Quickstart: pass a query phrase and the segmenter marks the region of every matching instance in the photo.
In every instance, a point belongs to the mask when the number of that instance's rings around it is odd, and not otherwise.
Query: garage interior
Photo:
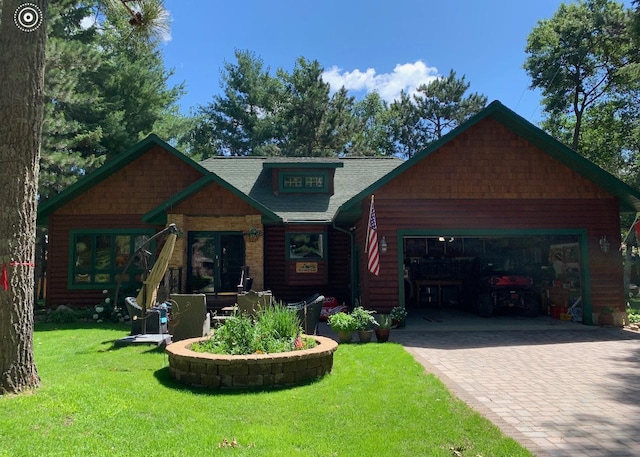
[[[545,235],[540,236],[412,236],[403,238],[404,250],[405,302],[407,309],[457,309],[472,312],[478,312],[478,299],[483,281],[494,275],[527,277],[537,301],[537,314],[546,314],[565,320],[577,319],[582,295],[580,249],[578,235]],[[506,308],[499,313],[518,312]]]

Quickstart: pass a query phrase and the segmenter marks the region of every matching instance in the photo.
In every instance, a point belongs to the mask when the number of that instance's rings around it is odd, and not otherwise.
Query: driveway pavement
[[[640,333],[619,329],[589,326],[542,317],[538,318],[512,318],[504,316],[482,319],[462,314],[432,311],[422,314],[412,313],[405,328],[392,331],[391,340],[400,343],[430,372],[435,374],[453,393],[539,457],[581,457],[640,456]]]

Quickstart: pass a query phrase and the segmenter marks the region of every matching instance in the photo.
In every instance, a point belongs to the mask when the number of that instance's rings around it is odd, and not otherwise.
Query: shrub
[[[255,322],[246,314],[236,315],[226,320],[222,326],[215,330],[211,338],[204,342],[193,344],[191,349],[196,352],[209,352],[217,354],[242,355],[257,353],[270,353],[285,352],[314,347],[316,343],[313,338],[301,338],[302,328],[295,312],[280,304],[259,311]]]
[[[351,314],[354,318],[356,322],[356,330],[365,330],[369,329],[376,324],[376,320],[373,316],[374,311],[366,310],[361,306],[356,306]]]
[[[72,309],[66,306],[62,305],[48,315],[47,321],[58,324],[65,323],[71,323],[75,322],[78,318],[78,314]]]

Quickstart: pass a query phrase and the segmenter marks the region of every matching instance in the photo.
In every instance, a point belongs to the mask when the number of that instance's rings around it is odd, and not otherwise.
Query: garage
[[[495,101],[482,112],[408,160],[354,198],[353,205],[361,205],[361,219],[354,225],[357,245],[366,246],[368,203],[374,195],[377,229],[385,244],[385,251],[380,254],[380,275],[371,274],[361,262],[360,275],[362,302],[377,310],[385,310],[396,304],[409,308],[465,309],[480,315],[493,316],[501,313],[548,314],[592,325],[596,316],[624,308],[624,279],[620,249],[620,214],[640,212],[640,193]],[[350,201],[343,207],[350,210]]]
[[[552,314],[565,319],[580,319],[583,290],[583,270],[581,256],[581,234],[479,235],[450,234],[442,235],[408,236],[403,237],[404,281],[405,304],[408,309],[458,309],[475,313],[483,317],[507,313],[534,317],[540,314]]]

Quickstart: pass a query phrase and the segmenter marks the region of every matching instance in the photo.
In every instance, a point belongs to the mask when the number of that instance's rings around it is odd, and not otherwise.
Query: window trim
[[[116,287],[118,282],[116,278],[117,274],[123,271],[123,268],[117,269],[115,259],[115,238],[118,236],[130,236],[134,239],[139,236],[145,236],[152,237],[156,232],[152,229],[75,229],[70,231],[69,235],[67,285],[69,290],[91,290],[106,289]],[[85,270],[90,270],[90,274],[94,280],[86,283],[79,283],[74,280],[77,273],[74,259],[76,258],[76,239],[81,236],[90,236],[92,244],[92,255],[91,266]],[[100,270],[96,269],[95,258],[95,247],[97,238],[101,236],[109,236],[111,240],[110,250],[111,260],[108,270]],[[111,280],[108,282],[95,282],[95,275],[101,272],[103,272],[110,275]],[[155,252],[155,240],[153,240],[147,248],[151,252]],[[130,280],[124,284],[136,283],[136,280]],[[131,272],[131,265],[128,271]]]
[[[292,231],[286,233],[285,241],[286,257],[287,261],[293,261],[302,262],[306,261],[313,262],[323,262],[327,261],[328,245],[327,232],[323,231]],[[298,235],[316,235],[320,237],[322,253],[321,257],[312,257],[308,258],[300,257],[301,258],[291,256],[291,238]]]
[[[279,186],[280,192],[287,193],[326,193],[328,190],[329,182],[329,176],[328,172],[319,170],[315,170],[311,171],[281,171],[279,174]],[[302,178],[302,187],[296,188],[285,187],[284,183],[286,178]],[[305,186],[305,178],[309,177],[313,177],[322,178],[322,187]]]

